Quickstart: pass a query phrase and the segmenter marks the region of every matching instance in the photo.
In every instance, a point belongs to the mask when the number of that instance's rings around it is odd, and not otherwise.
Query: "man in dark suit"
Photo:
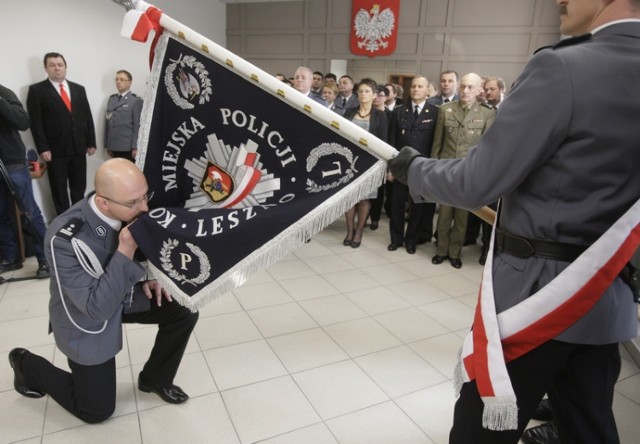
[[[105,131],[105,142],[104,146],[112,157],[124,157],[134,162],[137,152],[137,143],[140,120],[143,103],[142,99],[130,91],[132,76],[127,70],[119,70],[116,74],[116,87],[118,92],[109,97],[106,110]]]
[[[142,172],[131,162],[122,158],[106,160],[98,169],[95,178],[95,193],[79,202],[53,221],[47,232],[45,245],[47,258],[52,265],[49,308],[49,322],[58,348],[66,355],[71,372],[59,369],[45,359],[22,348],[13,349],[8,356],[14,372],[14,388],[25,397],[38,398],[48,394],[65,409],[85,422],[96,423],[108,419],[115,409],[116,393],[116,373],[115,356],[122,347],[122,323],[158,324],[158,331],[152,351],[138,378],[138,389],[144,392],[153,392],[169,403],[178,404],[185,402],[189,397],[173,382],[198,315],[174,301],[154,280],[147,280],[145,269],[134,257],[137,245],[124,223],[134,220],[143,212],[148,211],[148,185]]]
[[[428,79],[422,76],[417,76],[412,79],[410,91],[411,101],[404,105],[394,109],[392,113],[389,135],[390,144],[399,149],[404,146],[410,146],[426,156],[430,156],[438,114],[437,107],[426,102],[427,95]],[[417,244],[430,242],[433,231],[434,203],[413,202],[410,210],[408,223],[405,230],[405,207],[409,200],[408,187],[403,183],[395,181],[391,173],[387,178],[391,183],[390,242],[387,249],[392,252],[404,244],[406,250],[410,255],[415,253]]]
[[[42,158],[48,165],[48,174],[54,205],[59,215],[70,207],[70,203],[76,203],[83,198],[86,186],[86,154],[93,155],[96,150],[96,141],[94,123],[84,87],[66,79],[67,65],[62,54],[52,52],[44,55],[44,65],[48,79],[30,86],[27,98],[27,108],[32,121],[31,130],[37,150]]]
[[[430,104],[438,106],[445,104],[458,99],[458,84],[459,80],[457,71],[447,70],[441,73],[440,78],[440,94],[429,98],[427,101]]]
[[[638,335],[637,307],[630,287],[618,274],[638,246],[637,226],[640,221],[640,173],[638,103],[640,92],[640,0],[559,0],[560,34],[577,36],[536,52],[501,105],[494,124],[465,159],[431,160],[405,149],[388,165],[397,177],[407,180],[413,197],[473,209],[502,198],[495,244],[487,259],[480,303],[474,320],[473,355],[466,355],[460,374],[461,392],[455,408],[450,443],[517,443],[545,392],[549,395],[561,443],[620,443],[612,409],[614,390],[621,368],[619,344]],[[617,94],[621,82],[629,87],[624,95]],[[508,419],[509,425],[501,428],[494,419]],[[482,335],[488,325],[495,334]],[[617,82],[611,82],[611,73],[618,73]],[[474,376],[464,371],[471,363]],[[499,341],[506,335],[513,339]],[[555,98],[550,107],[548,97]]]
[[[359,106],[358,96],[354,92],[354,82],[352,78],[348,75],[344,75],[339,78],[338,85],[339,90],[340,94],[336,99],[336,103],[338,108],[346,109]]]

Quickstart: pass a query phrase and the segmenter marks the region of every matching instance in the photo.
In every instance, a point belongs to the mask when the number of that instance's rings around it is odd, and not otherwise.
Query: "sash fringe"
[[[515,396],[504,396],[500,397],[483,397],[484,408],[482,418],[482,424],[484,428],[497,431],[512,430],[516,430],[518,426],[518,410]]]
[[[458,351],[457,360],[454,370],[453,379],[454,390],[457,397],[459,395],[463,385],[465,381],[465,373],[463,367],[463,362],[462,357],[463,351],[463,347],[461,346]]]

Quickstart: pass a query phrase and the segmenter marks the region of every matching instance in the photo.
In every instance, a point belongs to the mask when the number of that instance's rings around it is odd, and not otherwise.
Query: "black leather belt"
[[[510,255],[521,258],[527,258],[533,256],[548,259],[567,262],[572,262],[586,250],[590,246],[537,239],[523,237],[514,235],[498,228],[496,231],[495,244],[497,250]]]

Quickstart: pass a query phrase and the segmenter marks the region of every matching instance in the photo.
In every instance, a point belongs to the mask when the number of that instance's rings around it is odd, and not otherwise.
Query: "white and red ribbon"
[[[638,201],[589,248],[546,286],[519,304],[497,315],[494,300],[492,276],[492,256],[488,258],[483,274],[483,278],[472,331],[465,338],[461,351],[461,359],[456,369],[455,383],[458,392],[464,382],[475,380],[481,397],[485,405],[483,416],[483,427],[493,430],[517,430],[517,406],[516,399],[506,367],[506,363],[521,356],[553,338],[576,322],[595,305],[632,256],[640,243],[640,201]],[[489,251],[493,251],[495,228]]]
[[[155,36],[152,42],[150,50],[150,66],[152,65],[154,52],[156,44],[162,32],[162,27],[159,23],[163,13],[159,8],[143,2],[138,2],[137,9],[132,9],[125,14],[121,31],[121,36],[133,40],[141,42],[146,42],[149,34],[153,29],[155,32]]]

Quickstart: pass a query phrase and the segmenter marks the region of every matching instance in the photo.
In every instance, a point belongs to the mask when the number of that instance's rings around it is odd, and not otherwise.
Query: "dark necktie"
[[[344,108],[346,105],[347,99],[343,97],[342,102],[342,107]]]
[[[417,120],[419,115],[419,105],[415,105],[414,112],[414,119]]]
[[[449,103],[450,101],[450,99],[446,98],[445,98],[443,102],[444,103]]]
[[[71,102],[69,97],[62,83],[59,84],[60,91],[60,95],[63,101],[69,112],[71,112],[72,111]]]

